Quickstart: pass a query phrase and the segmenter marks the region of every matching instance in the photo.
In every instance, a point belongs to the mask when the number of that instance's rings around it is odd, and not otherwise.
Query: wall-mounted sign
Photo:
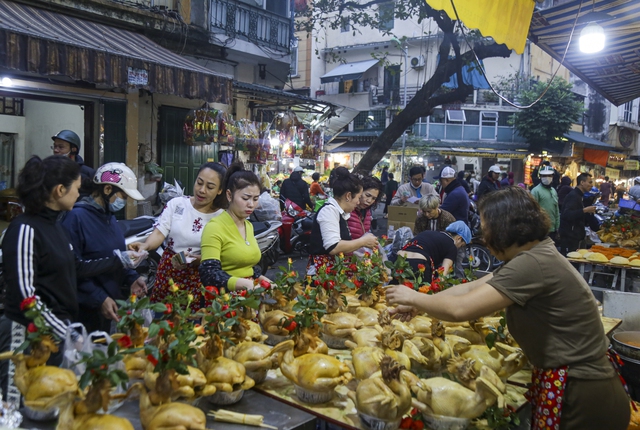
[[[629,148],[632,144],[634,139],[634,133],[630,129],[624,128],[625,129],[620,129],[618,137],[619,142],[621,146],[625,148]]]
[[[625,159],[623,170],[640,170],[640,161],[627,159],[626,161]]]
[[[609,152],[609,157],[607,162],[607,166],[615,168],[622,168],[624,165],[625,160],[626,156],[623,154],[615,152]]]
[[[139,69],[128,67],[128,84],[133,85],[139,85],[144,86],[148,85],[149,80],[148,77],[148,71],[143,69]]]
[[[605,176],[608,176],[610,179],[615,180],[619,178],[620,170],[617,169],[607,168],[605,170]]]

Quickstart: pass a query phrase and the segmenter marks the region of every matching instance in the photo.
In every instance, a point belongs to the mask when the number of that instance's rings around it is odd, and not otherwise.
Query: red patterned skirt
[[[185,269],[179,270],[173,267],[171,260],[175,253],[165,248],[158,266],[156,277],[155,286],[151,292],[150,299],[153,302],[164,302],[166,297],[172,293],[169,290],[169,280],[173,279],[174,283],[179,286],[182,290],[187,290],[194,298],[190,308],[195,312],[204,307],[210,305],[210,301],[203,300],[203,296],[200,290],[201,283],[198,268],[189,266]]]

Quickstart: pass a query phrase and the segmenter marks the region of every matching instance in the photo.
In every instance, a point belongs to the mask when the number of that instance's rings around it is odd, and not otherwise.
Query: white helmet
[[[539,174],[540,176],[549,175],[553,175],[555,174],[555,170],[551,166],[543,165],[539,170]]]
[[[136,176],[130,168],[123,163],[111,162],[101,166],[97,169],[93,179],[94,184],[108,184],[116,186],[123,191],[130,197],[136,200],[144,200],[144,198],[137,189],[137,180]]]

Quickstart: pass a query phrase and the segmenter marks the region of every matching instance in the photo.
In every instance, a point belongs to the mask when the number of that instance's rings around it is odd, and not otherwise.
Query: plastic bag
[[[83,353],[92,354],[94,350],[101,350],[106,356],[108,352],[108,347],[113,341],[109,334],[103,331],[96,331],[89,334],[86,341],[84,343],[82,351]],[[117,409],[123,404],[124,400],[112,400],[106,413],[111,413]],[[111,365],[110,368],[125,371],[124,362],[120,361]],[[120,385],[111,389],[111,394],[122,394],[125,392]]]
[[[395,233],[391,247],[391,251],[387,254],[389,261],[395,262],[397,255],[398,251],[402,249],[414,236],[411,228],[407,227],[400,227]]]
[[[165,182],[163,187],[161,191],[159,192],[158,196],[163,206],[167,204],[170,200],[176,197],[184,196],[184,191],[182,187],[178,184],[177,180],[174,180],[174,185]]]
[[[585,239],[587,246],[592,246],[590,245],[602,243],[598,235],[597,236],[597,232],[593,231],[590,227],[585,227]]]
[[[80,323],[72,323],[67,326],[63,352],[63,361],[60,367],[73,370],[76,375],[81,376],[85,370],[85,366],[82,364],[77,366],[76,364],[82,357],[80,353],[84,349],[84,345],[88,338],[88,335],[85,327]]]
[[[134,269],[138,267],[148,256],[148,251],[144,250],[136,252],[137,251],[123,251],[116,249],[112,252],[119,258],[122,263],[123,267],[129,269]]]
[[[282,216],[280,209],[279,201],[273,198],[268,192],[263,192],[259,197],[259,203],[258,207],[254,212],[256,220],[262,222],[267,221],[271,221],[275,220],[280,221]]]

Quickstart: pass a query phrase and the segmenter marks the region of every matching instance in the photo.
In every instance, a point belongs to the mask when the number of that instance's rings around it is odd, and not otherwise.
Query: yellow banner
[[[625,159],[624,164],[623,170],[640,170],[640,161],[636,160]]]
[[[484,37],[492,37],[497,43],[505,45],[519,54],[523,54],[534,9],[535,0],[453,0],[457,14],[466,27],[479,30]],[[427,4],[437,10],[444,10],[451,19],[456,20],[456,14],[452,5],[452,0],[426,0]]]

